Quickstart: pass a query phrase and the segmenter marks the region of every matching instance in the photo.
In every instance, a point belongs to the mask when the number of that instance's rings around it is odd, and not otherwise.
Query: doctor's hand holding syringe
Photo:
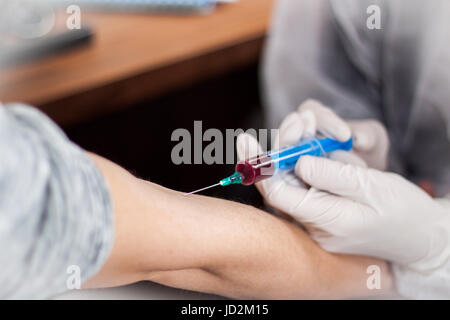
[[[313,100],[309,100],[300,106],[297,112],[291,113],[281,124],[276,148],[291,145],[299,141],[302,137],[315,135],[317,131],[326,131],[340,141],[346,141],[353,136],[354,144],[352,152],[338,151],[330,154],[329,158],[305,156],[299,159],[293,172],[287,172],[276,175],[269,179],[257,183],[257,187],[269,205],[289,215],[302,224],[317,243],[329,252],[368,255],[393,262],[393,269],[397,286],[409,286],[403,278],[408,278],[407,273],[414,273],[419,275],[417,279],[433,272],[441,272],[449,269],[450,243],[450,200],[433,198],[417,186],[397,174],[386,172],[389,139],[385,129],[379,122],[372,120],[351,121],[347,122],[341,119],[330,109]],[[237,146],[238,154],[241,159],[261,153],[261,149],[257,141],[250,134],[239,135]]]

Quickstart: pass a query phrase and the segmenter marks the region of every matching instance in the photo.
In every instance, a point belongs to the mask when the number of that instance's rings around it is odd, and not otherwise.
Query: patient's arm
[[[86,283],[84,287],[101,287],[114,286],[144,280],[149,280],[175,287],[211,293],[238,298],[339,298],[375,294],[367,289],[366,281],[369,276],[366,272],[367,266],[375,264],[382,268],[381,285],[384,290],[391,289],[391,277],[386,263],[370,258],[331,254],[322,250],[298,227],[252,207],[219,199],[197,196],[185,197],[179,193],[136,178],[121,168],[103,158],[91,155],[109,184],[115,208],[115,242],[111,255],[99,273]]]

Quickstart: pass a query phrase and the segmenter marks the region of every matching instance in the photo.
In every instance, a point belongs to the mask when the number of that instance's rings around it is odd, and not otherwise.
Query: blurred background
[[[185,128],[193,133],[194,121],[203,121],[203,132],[210,128],[219,128],[224,134],[226,128],[234,129],[263,128],[259,80],[259,64],[272,10],[275,0],[245,0],[216,2],[212,0],[140,1],[100,0],[64,1],[0,0],[1,9],[0,42],[0,99],[3,103],[22,102],[38,107],[59,124],[71,139],[82,147],[112,160],[138,176],[176,190],[189,191],[211,184],[233,172],[234,165],[174,165],[171,160],[171,150],[178,142],[171,142],[171,133],[178,128]],[[262,201],[254,188],[236,186],[232,188],[217,188],[206,194],[262,206]]]

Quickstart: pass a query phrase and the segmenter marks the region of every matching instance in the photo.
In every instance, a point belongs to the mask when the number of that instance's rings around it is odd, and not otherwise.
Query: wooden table
[[[223,74],[257,61],[259,57],[268,26],[274,0],[241,0],[237,3],[220,5],[212,15],[178,16],[164,16],[140,14],[82,13],[82,23],[87,23],[93,27],[96,33],[93,42],[89,46],[0,71],[0,98],[3,102],[20,101],[38,106],[61,124],[71,124],[126,107],[132,103],[167,93],[177,88],[206,78]]]

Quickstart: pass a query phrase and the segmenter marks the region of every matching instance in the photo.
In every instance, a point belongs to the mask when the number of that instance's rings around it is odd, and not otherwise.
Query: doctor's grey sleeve
[[[63,132],[47,117],[34,108],[18,105],[11,105],[4,107],[0,106],[0,298],[46,298],[71,289],[71,285],[77,285],[77,274],[82,282],[95,274],[107,259],[113,243],[113,213],[111,201],[106,183],[98,170],[82,149],[70,142]]]
[[[381,36],[379,32],[368,32],[365,21],[365,9],[371,3],[379,3],[381,0],[301,0],[279,0],[277,4],[264,54],[263,73],[263,89],[266,118],[271,128],[278,128],[283,118],[293,111],[304,101],[311,98],[318,100],[330,107],[343,117],[356,119],[371,118],[381,120],[380,105],[380,72]]]

